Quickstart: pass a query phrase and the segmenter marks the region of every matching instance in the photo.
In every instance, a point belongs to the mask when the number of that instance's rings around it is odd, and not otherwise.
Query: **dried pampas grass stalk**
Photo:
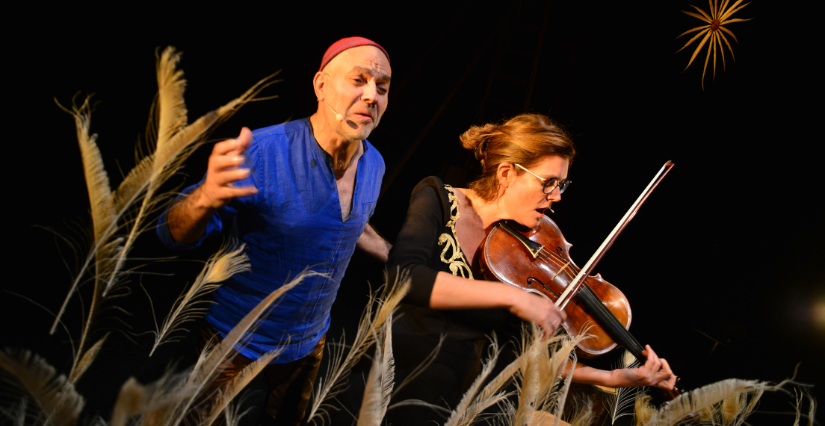
[[[544,390],[540,384],[541,365],[539,364],[543,361],[542,352],[547,353],[546,348],[542,345],[536,344],[536,339],[540,340],[541,336],[537,336],[536,328],[534,325],[531,331],[531,342],[526,346],[524,359],[523,357],[520,371],[521,383],[515,422],[516,425],[528,425],[533,419],[539,398],[539,394]]]
[[[82,356],[77,363],[77,367],[72,369],[69,379],[70,383],[76,383],[79,378],[83,375],[96,357],[109,335],[108,332],[104,337],[100,339],[90,348]]]
[[[502,408],[502,412],[497,415],[495,421],[510,425],[515,424],[529,424],[534,420],[537,406],[544,411],[567,393],[566,387],[557,392],[552,392],[567,367],[570,353],[581,338],[571,339],[567,335],[557,334],[542,342],[542,332],[538,327],[528,326],[523,329],[521,351],[517,359],[506,366],[479,391],[476,383],[483,383],[489,373],[486,368],[494,363],[494,358],[498,356],[498,348],[494,339],[491,348],[491,354],[475,384],[465,394],[445,425],[469,425],[479,420],[481,413],[492,405],[497,404]],[[512,394],[501,391],[514,377],[523,379],[518,384],[519,401],[518,408],[506,399]],[[547,347],[552,345],[552,356]]]
[[[553,414],[556,418],[561,419],[563,411],[572,381],[572,373],[575,368],[577,360],[574,350],[577,344],[588,337],[587,329],[583,329],[579,336],[574,338],[560,332],[551,340],[551,350],[547,351],[546,343],[541,342],[541,330],[533,324],[531,328],[533,341],[532,345],[539,347],[544,346],[546,347],[538,352],[538,357],[534,358],[535,366],[524,365],[524,369],[539,368],[539,377],[538,388],[535,394],[535,398],[531,403],[539,410]],[[522,398],[525,387],[522,384]],[[525,358],[529,362],[532,358]]]
[[[665,406],[657,410],[649,406],[649,396],[637,397],[636,410],[637,425],[656,426],[673,425],[688,422],[708,423],[735,426],[743,425],[745,420],[754,410],[760,398],[765,391],[771,391],[782,390],[784,385],[792,382],[787,380],[774,385],[753,380],[729,379],[713,383],[681,395]]]
[[[231,330],[225,336],[220,343],[211,348],[205,348],[187,381],[186,385],[192,387],[194,391],[189,398],[185,399],[176,410],[177,415],[175,424],[179,423],[196,402],[196,398],[200,397],[219,370],[220,366],[226,359],[233,349],[254,326],[257,321],[270,307],[276,300],[289,290],[302,282],[305,278],[313,276],[328,276],[325,274],[313,271],[305,270],[293,279],[268,295],[256,306],[246,314],[242,320]]]
[[[0,352],[0,383],[4,383],[6,387],[15,390],[18,394],[31,399],[35,404],[38,412],[32,414],[38,424],[48,424],[56,426],[70,426],[75,424],[84,405],[84,399],[76,391],[73,384],[64,375],[57,375],[56,370],[42,358],[26,350],[13,350],[7,349]],[[22,401],[23,419],[27,417],[27,410],[26,403]],[[16,418],[20,416],[18,408]]]
[[[368,375],[357,424],[359,426],[379,426],[385,416],[393,389],[395,372],[394,359],[392,351],[392,311],[385,318],[380,332],[373,329],[373,333],[377,333],[375,354],[371,368]]]
[[[93,277],[94,288],[91,301],[69,377],[72,382],[76,382],[94,359],[94,353],[89,346],[90,333],[100,313],[102,304],[111,297],[113,289],[124,283],[126,259],[138,235],[147,230],[145,219],[170,197],[156,194],[159,189],[182,165],[195,148],[201,145],[215,127],[230,117],[245,103],[262,99],[256,97],[262,90],[278,81],[274,79],[278,72],[263,79],[238,98],[203,116],[187,126],[187,112],[183,98],[185,83],[182,71],[177,69],[181,54],[169,46],[157,59],[158,94],[146,135],[150,148],[154,144],[154,152],[138,160],[137,164],[126,176],[116,191],[112,192],[97,144],[97,135],[90,135],[90,98],[86,98],[80,106],[73,106],[71,110],[61,107],[73,116],[82,157],[92,212],[93,245],[85,259],[54,321],[50,333],[54,333],[71,299],[81,282],[87,280],[90,267],[94,266]],[[126,237],[116,236],[121,229],[126,231]]]
[[[634,401],[637,394],[634,388],[617,388],[608,390],[607,399],[608,410],[611,417],[611,424],[615,424],[616,420],[622,417],[632,415],[632,411],[628,409],[634,406]],[[625,350],[622,357],[620,364],[615,366],[615,369],[630,369],[638,367],[640,363],[629,351]]]
[[[350,371],[375,341],[376,337],[372,330],[380,330],[384,325],[391,326],[388,320],[394,310],[409,290],[410,284],[410,277],[405,273],[397,275],[396,283],[383,285],[378,291],[370,294],[369,299],[359,324],[354,341],[348,352],[344,355],[344,345],[329,344],[329,362],[326,374],[319,379],[306,419],[307,423],[319,420],[323,423],[323,417],[328,417],[326,411],[330,406],[325,402],[345,389],[345,381]]]
[[[210,257],[205,266],[187,292],[177,299],[172,310],[166,318],[162,327],[155,329],[155,342],[150,352],[149,356],[153,355],[155,351],[160,345],[169,341],[172,334],[181,330],[183,324],[196,319],[205,314],[209,302],[203,299],[204,296],[218,288],[220,283],[237,273],[250,270],[249,258],[243,253],[244,245],[233,250],[228,247],[221,248],[218,253]]]
[[[243,369],[230,383],[220,389],[214,404],[205,411],[198,406],[200,401],[209,396],[203,393],[231,351],[254,326],[256,322],[279,297],[309,276],[325,276],[325,274],[309,271],[304,271],[289,282],[271,293],[246,315],[226,336],[222,341],[213,347],[207,346],[201,353],[197,362],[191,371],[175,375],[167,374],[159,380],[147,386],[140,385],[132,377],[123,385],[114,408],[110,426],[123,426],[131,424],[131,418],[140,415],[143,425],[162,425],[175,426],[197,418],[196,425],[210,425],[222,415],[229,418],[229,424],[237,421],[237,413],[231,410],[230,403],[257,374],[279,354],[280,350],[269,352]],[[212,271],[220,276],[227,272],[215,272],[214,267]],[[240,255],[236,249],[234,256]]]
[[[0,414],[8,420],[12,426],[24,426],[28,423],[26,421],[28,417],[28,399],[24,397],[20,401],[19,403],[15,404],[8,408],[0,407]]]
[[[207,416],[207,420],[202,423],[204,425],[210,425],[219,417],[223,414],[231,420],[238,418],[232,410],[228,409],[229,405],[251,381],[256,376],[278,355],[284,350],[279,349],[268,352],[260,358],[248,365],[242,370],[225,386],[219,390],[220,394],[216,399]],[[228,420],[227,425],[232,424]]]
[[[656,412],[656,410],[650,403],[652,397],[641,391],[636,397],[634,402],[635,424],[637,426],[642,426],[648,424]]]
[[[175,374],[167,373],[156,381],[147,385],[140,385],[135,378],[128,379],[122,386],[112,412],[112,416],[108,426],[118,426],[135,425],[134,418],[139,417],[138,425],[149,426],[168,426],[175,425],[174,419],[178,405],[193,394],[194,388],[186,384],[187,372]]]
[[[573,398],[573,408],[572,413],[570,416],[569,424],[572,426],[583,426],[592,425],[595,421],[593,401],[587,397],[582,398]]]
[[[462,397],[460,401],[445,424],[445,426],[462,426],[472,424],[476,418],[483,410],[504,398],[505,396],[499,393],[497,388],[494,392],[486,392],[482,398],[476,397],[482,385],[494,368],[499,355],[500,351],[495,335],[491,337],[491,343],[488,350],[489,356],[482,366],[482,371]]]

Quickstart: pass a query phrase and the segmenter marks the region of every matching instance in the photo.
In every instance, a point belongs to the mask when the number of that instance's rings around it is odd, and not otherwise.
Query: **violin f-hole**
[[[532,286],[533,281],[537,283],[556,298],[558,299],[559,295],[554,292],[549,288],[540,280],[534,277],[528,277],[527,280],[528,286]]]

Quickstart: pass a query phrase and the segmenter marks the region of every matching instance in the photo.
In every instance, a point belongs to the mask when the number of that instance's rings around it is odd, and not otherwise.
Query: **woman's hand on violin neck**
[[[544,334],[542,340],[545,340],[552,336],[559,325],[563,322],[566,317],[565,312],[559,310],[554,303],[540,296],[519,290],[514,288],[513,297],[509,307],[509,311],[523,320],[534,323],[540,327]]]
[[[674,389],[676,378],[666,360],[658,357],[649,345],[646,345],[646,350],[642,352],[647,358],[645,364],[637,368],[613,370],[612,374],[614,383],[612,387],[640,387],[644,386],[657,387],[665,389]]]

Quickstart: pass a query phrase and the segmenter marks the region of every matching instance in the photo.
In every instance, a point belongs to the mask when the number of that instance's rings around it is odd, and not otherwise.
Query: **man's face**
[[[379,49],[373,46],[361,46],[344,51],[331,61],[322,72],[327,75],[324,87],[324,100],[336,112],[328,111],[326,121],[337,134],[346,140],[364,140],[378,124],[388,104],[388,92],[390,83],[391,71],[388,59]],[[335,118],[335,113],[341,114],[344,119],[339,123]]]

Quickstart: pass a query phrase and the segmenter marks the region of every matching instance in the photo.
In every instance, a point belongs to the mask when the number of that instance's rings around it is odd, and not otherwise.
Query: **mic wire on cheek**
[[[327,100],[323,100],[324,104],[334,113],[336,114],[335,117],[336,120],[340,122],[344,121],[343,120],[343,116],[335,111],[326,101]]]

